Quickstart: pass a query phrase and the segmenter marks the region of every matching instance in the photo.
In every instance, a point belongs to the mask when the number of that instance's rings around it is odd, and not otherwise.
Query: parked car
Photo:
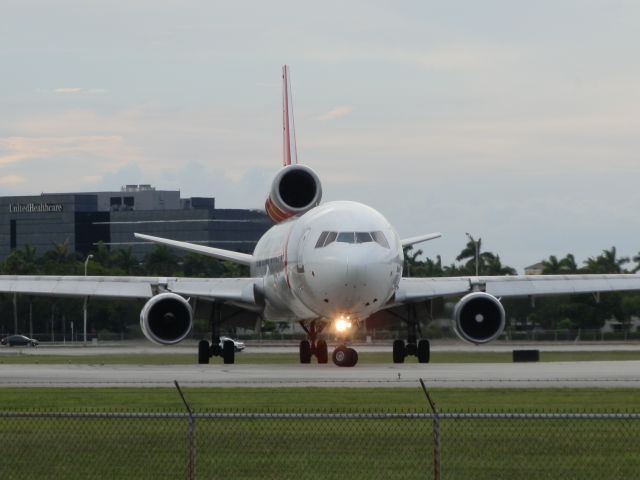
[[[221,336],[219,345],[222,348],[225,341],[230,341],[234,342],[235,352],[240,352],[245,349],[245,345],[244,342],[241,342],[225,336]]]
[[[11,335],[3,338],[0,342],[3,345],[7,345],[11,347],[14,346],[30,346],[35,347],[39,344],[38,340],[22,335]]]

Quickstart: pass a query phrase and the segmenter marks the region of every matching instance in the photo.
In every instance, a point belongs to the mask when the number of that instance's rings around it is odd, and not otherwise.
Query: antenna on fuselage
[[[284,64],[282,77],[283,79],[283,165],[287,166],[292,164],[292,157],[296,165],[298,163],[297,152],[297,147],[295,129],[295,124],[293,110],[293,100],[289,76],[289,67]],[[291,138],[293,138],[293,146],[291,143]],[[292,148],[293,150],[293,158],[292,155]]]

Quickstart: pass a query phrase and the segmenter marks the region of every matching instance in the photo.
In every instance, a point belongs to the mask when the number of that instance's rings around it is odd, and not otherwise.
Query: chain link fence
[[[123,478],[318,479],[411,479],[415,478],[472,479],[558,479],[619,479],[636,478],[640,469],[640,413],[500,413],[348,412],[285,413],[219,412],[176,413],[170,412],[29,412],[0,412],[0,478]]]

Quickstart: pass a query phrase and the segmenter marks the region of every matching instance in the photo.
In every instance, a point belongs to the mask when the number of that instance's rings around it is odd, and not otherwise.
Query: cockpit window
[[[324,246],[326,246],[335,241],[337,237],[337,232],[329,232],[329,233],[326,240],[324,244]]]
[[[373,240],[370,232],[355,232],[356,239],[356,243],[363,243],[372,242]]]
[[[334,242],[356,244],[376,242],[381,246],[385,248],[390,248],[387,240],[382,231],[368,232],[330,232],[326,231],[321,233],[314,248],[323,248]]]
[[[355,243],[355,232],[339,232],[336,240],[337,242],[348,243]]]
[[[389,244],[383,232],[381,231],[374,231],[376,232],[371,232],[371,234],[375,242],[376,242],[380,245],[385,248],[390,248]]]
[[[315,246],[315,248],[319,248],[323,247],[326,239],[329,233],[330,232],[325,231],[323,232],[322,232]]]
[[[337,232],[335,232],[325,231],[321,233],[315,246],[315,248],[321,248],[328,245],[336,240],[337,234],[338,236]]]

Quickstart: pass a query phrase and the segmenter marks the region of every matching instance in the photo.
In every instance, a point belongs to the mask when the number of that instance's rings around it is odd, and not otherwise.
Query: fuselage
[[[324,319],[331,321],[341,317],[355,323],[361,321],[382,308],[396,291],[402,275],[403,255],[400,238],[389,222],[376,210],[356,202],[340,201],[326,203],[310,210],[304,214],[274,226],[259,241],[254,252],[251,273],[253,277],[263,277],[266,303],[264,314],[266,319]]]

